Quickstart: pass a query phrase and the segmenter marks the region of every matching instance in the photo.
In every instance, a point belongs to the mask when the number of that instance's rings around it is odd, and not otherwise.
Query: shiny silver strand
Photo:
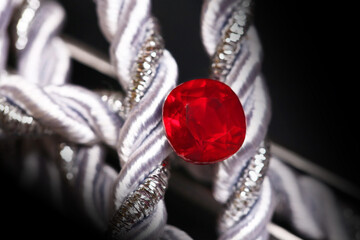
[[[15,37],[16,35],[15,44],[15,48],[18,50],[23,50],[28,42],[28,37],[27,39],[29,27],[34,18],[35,15],[37,10],[39,9],[41,2],[40,0],[25,0],[20,8],[19,16],[20,16],[15,28]]]
[[[125,108],[123,103],[124,99],[122,92],[118,91],[102,90],[98,90],[100,91],[96,91],[96,92],[100,97],[103,102],[107,104],[108,108],[113,112],[119,115],[119,116],[123,116],[124,114]]]
[[[53,134],[51,130],[45,128],[31,116],[27,114],[22,110],[16,106],[12,104],[4,97],[0,97],[0,128],[5,134],[18,135],[29,135],[33,136],[44,135],[48,135]]]
[[[74,180],[78,172],[78,168],[75,163],[75,158],[77,150],[77,145],[67,142],[63,142],[59,144],[58,157],[58,162],[59,168],[62,173],[62,176],[65,181],[72,186],[74,185]],[[124,112],[123,99],[124,98],[122,92],[119,91],[103,90],[94,91],[99,95],[101,99],[107,106],[109,110],[121,116]]]
[[[223,80],[231,69],[235,59],[241,48],[241,42],[247,31],[250,25],[251,5],[251,0],[241,0],[235,8],[232,14],[223,30],[222,37],[221,41],[217,45],[216,51],[212,59],[211,72],[210,76],[212,79]]]
[[[227,203],[227,205],[222,215],[221,215],[219,223],[220,229],[227,229],[233,226],[237,222],[244,216],[248,214],[252,207],[255,203],[259,196],[262,184],[266,174],[268,167],[270,158],[270,154],[269,145],[264,141],[260,146],[254,156],[250,160],[235,188],[234,192]]]
[[[113,239],[122,239],[121,237],[128,231],[138,222],[149,216],[154,210],[158,202],[164,197],[168,182],[169,175],[168,166],[169,165],[168,160],[164,160],[152,173],[148,175],[135,191],[130,194],[123,203],[113,216],[109,224],[109,233]]]
[[[73,186],[75,177],[77,175],[78,169],[75,163],[76,151],[77,150],[75,145],[63,142],[65,143],[59,143],[59,149],[58,162],[59,168],[62,173],[62,176],[65,181],[65,182],[69,183],[69,185]]]
[[[130,111],[141,99],[144,95],[146,90],[151,83],[155,76],[157,67],[158,67],[159,60],[163,53],[164,49],[164,43],[162,37],[159,32],[159,28],[155,19],[152,19],[152,25],[148,33],[148,36],[142,47],[139,52],[133,68],[132,79],[129,85],[128,90],[126,96],[124,100],[124,105],[125,109],[124,114],[127,115]]]

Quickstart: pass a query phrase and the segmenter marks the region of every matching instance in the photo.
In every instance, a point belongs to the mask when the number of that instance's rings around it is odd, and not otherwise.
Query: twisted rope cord
[[[166,49],[151,49],[152,45],[161,45],[161,40],[150,14],[150,1],[108,1],[100,0],[96,1],[100,27],[107,38],[111,43],[111,48],[110,52],[112,63],[116,70],[120,84],[129,91],[124,103],[130,109],[126,112],[127,118],[119,134],[118,152],[122,168],[114,186],[115,198],[115,208],[118,212],[125,208],[126,203],[137,190],[144,179],[148,179],[150,175],[170,153],[171,149],[163,132],[161,121],[162,104],[167,94],[176,85],[177,71],[177,66],[173,58]],[[133,225],[124,235],[119,236],[125,238],[145,238],[154,239],[160,237],[173,236],[186,237],[184,233],[173,227],[165,227],[166,221],[166,213],[162,199],[160,200],[150,215]],[[153,40],[148,40],[148,35],[152,36],[157,35]],[[147,54],[144,49],[149,48],[153,51]],[[127,101],[135,100],[135,104]],[[111,224],[116,226],[116,221]],[[134,65],[137,71],[133,71]]]
[[[104,140],[100,134],[107,134],[116,132],[118,131],[110,131],[103,128],[101,130],[101,126],[109,126],[107,127],[119,126],[119,123],[114,124],[114,121],[109,124],[109,121],[99,127],[96,125],[98,120],[97,117],[99,116],[106,119],[110,115],[111,119],[113,114],[108,112],[101,102],[97,100],[89,103],[86,95],[91,93],[82,88],[69,86],[69,85],[59,87],[52,85],[48,85],[40,87],[40,81],[35,85],[22,80],[17,76],[10,75],[3,78],[1,88],[2,92],[7,99],[12,99],[16,104],[18,106],[26,111],[30,116],[34,116],[38,122],[45,126],[49,124],[51,129],[56,129],[56,125],[52,122],[48,123],[45,120],[49,121],[48,116],[43,116],[44,114],[52,116],[51,108],[55,108],[53,112],[54,117],[50,121],[56,121],[60,118],[63,122],[68,117],[69,123],[65,128],[74,126],[74,131],[65,129],[53,130],[67,137],[76,143],[88,144],[90,145],[99,141],[93,138],[99,137],[89,131],[86,135],[87,129],[82,126],[86,123],[95,124],[91,126],[91,130],[99,130],[97,132],[100,136],[100,140]],[[83,178],[81,186],[84,200],[85,200],[85,208],[90,210],[96,208],[96,204],[95,201],[86,201],[88,199],[93,195],[91,191],[97,192],[94,186],[89,186],[89,184],[98,179],[104,175],[109,175],[107,184],[102,184],[101,187],[111,186],[115,175],[111,170],[102,171],[101,151],[95,144],[95,146],[83,149],[79,154],[78,163],[79,168],[77,179]],[[38,112],[39,104],[35,102],[35,97],[29,99],[25,92],[36,92],[36,98],[42,97],[41,102],[42,106],[44,106],[44,111]],[[165,52],[164,57],[162,61],[166,62],[170,67],[171,72],[176,75],[176,64],[172,64],[175,68],[171,66],[171,61],[169,61],[169,54]],[[167,219],[158,217],[165,215],[164,207],[160,204],[158,211],[157,218],[162,219]],[[102,106],[98,109],[104,110],[102,114],[94,111],[93,105],[91,109],[88,105],[93,104]],[[113,133],[111,138],[104,139],[110,145],[114,145],[115,139]],[[32,44],[35,40],[28,38],[27,44],[30,49],[38,44]],[[166,74],[159,74],[157,79],[155,79],[154,84],[161,81],[161,80],[165,75],[169,76],[171,74]],[[71,132],[77,135],[79,128],[84,130],[84,134],[77,137],[72,136]],[[167,90],[163,92],[163,97],[167,91],[175,85],[170,83],[172,87],[170,87],[165,84]],[[89,211],[95,220],[97,218],[95,211]],[[31,31],[32,23],[36,22],[36,17],[28,24]],[[22,58],[26,58],[28,54],[21,54],[19,57],[21,62]],[[58,105],[52,104],[51,106],[52,101],[56,101],[57,104],[65,108],[60,110]],[[75,113],[81,113],[79,117],[71,112],[70,110],[75,109]],[[27,61],[22,61],[22,63],[25,63],[25,67],[21,66],[24,64],[18,64],[23,68],[26,68]],[[25,89],[21,89],[17,86],[21,85],[26,85]],[[155,104],[161,102],[162,98],[156,99]],[[155,90],[154,89],[152,95],[148,94],[152,99],[155,94]],[[67,115],[64,115],[61,111],[65,110]],[[152,221],[152,229],[156,221]],[[159,89],[159,83],[154,87]],[[62,101],[57,101],[60,97]],[[87,120],[79,123],[83,119]],[[159,223],[159,225],[164,225],[164,223]],[[22,49],[26,50],[26,46]],[[41,52],[39,48],[37,52]],[[151,89],[147,92],[151,93]],[[163,138],[162,142],[166,142]],[[42,16],[43,19],[47,17]],[[37,81],[40,79],[35,78]],[[43,21],[37,21],[40,23]],[[99,121],[102,123],[105,121]],[[42,6],[39,10],[43,8]],[[45,13],[49,11],[44,11]]]
[[[276,207],[276,214],[292,225],[301,235],[311,239],[350,239],[346,230],[346,227],[340,216],[337,203],[334,195],[329,188],[315,179],[295,173],[290,167],[285,165],[277,156],[274,156],[271,161],[269,172],[269,176],[274,187],[276,194],[278,203]]]
[[[262,229],[264,229],[264,225],[259,223],[255,223],[256,221],[252,221],[248,220],[250,221],[242,221],[243,225],[239,224],[237,229],[236,227],[229,230],[224,234],[220,237],[223,239],[227,239],[236,237],[235,239],[238,239],[238,237],[244,238],[248,238],[245,236],[240,234],[248,233],[252,233],[246,236],[250,236],[250,240],[251,239],[256,236],[257,234],[259,238],[266,237],[266,232],[264,231],[258,231]],[[259,200],[259,202],[254,208],[251,212],[257,212],[264,213],[263,209],[271,209],[271,201],[268,193],[270,188],[264,186],[268,185],[266,179],[264,185],[263,189],[262,196]],[[336,222],[336,214],[334,213],[329,221],[333,223],[327,224],[325,224],[325,230],[322,231],[334,231],[334,236],[343,236],[342,229],[338,230],[340,231],[335,230],[330,226],[337,226],[333,224]],[[96,145],[93,151],[94,157],[89,157],[84,159],[95,159],[92,164],[88,164],[90,166],[88,173],[92,169],[97,168],[92,166],[97,166],[99,165],[95,164],[99,159],[103,159],[102,158],[97,156],[100,155],[101,150],[96,149]],[[105,167],[103,170],[104,174],[98,174],[98,177],[105,176],[110,176],[110,177],[113,181],[116,175],[112,170],[108,169]],[[311,198],[311,196],[317,195],[312,192],[310,190],[311,194],[305,194],[305,197],[310,197],[306,200],[309,204],[309,202],[313,202],[313,204],[319,204],[318,197]],[[180,236],[181,232],[178,230],[171,230],[171,227],[165,227],[164,234],[163,236],[168,236],[176,232],[179,234],[175,236]],[[314,183],[312,181],[304,180],[302,184],[302,188],[301,192],[304,193],[309,189],[313,190],[315,188],[307,188],[308,184],[309,185]],[[154,139],[147,140],[149,144],[147,145],[148,149],[151,145],[151,144],[157,137],[162,136],[160,132],[158,136],[153,138]],[[330,195],[326,189],[322,187],[318,187],[318,189],[325,189],[320,192],[324,195],[329,196]],[[291,190],[290,192],[288,187],[283,190],[279,192],[284,193],[289,193],[289,196],[291,196]],[[48,167],[48,172],[52,172],[54,168]],[[239,231],[239,227],[240,228],[243,229],[246,227],[247,231]],[[84,183],[92,182],[91,179],[87,179]],[[266,216],[270,216],[269,211],[265,211],[266,215]],[[285,178],[279,183],[289,180]],[[1,40],[4,35],[0,35],[0,42],[2,41]],[[157,218],[154,219],[160,219],[161,214],[159,214]],[[262,209],[262,211],[256,211],[257,208]],[[162,206],[162,211],[161,211],[164,215],[164,209]],[[10,78],[16,78],[18,77],[10,76]],[[308,216],[307,219],[311,219],[311,216]],[[7,77],[2,77],[2,79],[7,79]],[[265,202],[267,204],[261,204],[261,202]],[[291,207],[289,208],[291,209],[295,209],[297,208]],[[259,217],[256,217],[257,221],[260,219]],[[257,226],[257,228],[252,228],[252,226]],[[256,215],[254,214],[249,217],[253,217]],[[320,219],[316,221],[320,222],[322,220]],[[108,191],[111,192],[110,188],[108,188]],[[296,220],[296,212],[294,215]],[[149,227],[149,223],[145,226]],[[307,231],[305,227],[303,231]],[[111,187],[111,184],[106,185]],[[0,15],[0,18],[4,16]],[[84,151],[85,153],[88,151]],[[79,169],[83,169],[85,168],[81,168]],[[295,222],[297,221],[291,220]],[[157,224],[159,223],[155,223],[155,225]],[[260,232],[260,234],[256,233]],[[1,10],[0,13],[2,13]],[[245,89],[247,88],[242,88]],[[278,170],[274,171],[275,172]],[[322,202],[321,200],[320,203]],[[332,205],[334,204],[329,204]]]
[[[7,28],[12,12],[14,5],[15,4],[11,1],[7,0],[8,1],[2,1],[0,4],[0,71],[3,71],[5,67],[7,56],[8,45]]]
[[[18,52],[18,70],[22,75],[2,74],[2,79],[0,83],[0,94],[14,104],[36,119],[44,128],[50,129],[56,133],[76,143],[85,144],[92,144],[98,142],[103,141],[112,146],[116,145],[117,137],[117,133],[121,123],[116,115],[109,111],[99,97],[99,96],[83,88],[71,85],[54,86],[66,82],[69,58],[69,54],[67,49],[64,44],[58,44],[60,40],[55,36],[54,30],[48,29],[58,29],[64,17],[64,12],[58,5],[53,2],[44,2],[29,25],[27,33],[32,35],[28,36],[27,44]],[[47,84],[52,81],[55,85]],[[33,79],[33,75],[39,77]],[[58,49],[54,50],[55,45]],[[50,21],[44,21],[45,18]],[[39,65],[32,63],[41,63]]]
[[[44,2],[35,9],[30,6],[38,0],[27,0],[25,4],[24,12],[18,23],[23,23],[21,35],[15,31],[15,37],[21,37],[27,40],[18,48],[17,69],[21,75],[9,74],[1,74],[0,93],[6,101],[12,108],[21,109],[20,116],[35,119],[33,127],[41,125],[44,129],[49,129],[53,132],[74,143],[91,145],[102,141],[113,147],[116,145],[118,131],[123,122],[119,116],[110,110],[98,95],[84,88],[68,84],[63,84],[67,79],[69,56],[67,48],[56,35],[64,18],[64,12],[60,6],[53,2]],[[80,150],[76,164],[78,173],[75,177],[77,197],[83,203],[87,213],[103,227],[109,218],[110,200],[112,185],[116,176],[116,172],[104,163],[102,149],[98,144]],[[28,159],[24,159],[25,168],[33,169],[29,176],[34,179],[43,177],[48,180],[59,197],[60,173],[55,161],[58,157],[55,153],[59,152],[57,148],[58,141],[46,138],[38,142],[29,140],[29,144],[33,146],[35,155]],[[39,150],[43,145],[52,153],[45,162]],[[9,14],[9,7],[3,12]],[[30,14],[31,18],[25,18]]]
[[[36,182],[40,183],[40,185],[47,185],[50,194],[55,203],[60,204],[61,198],[61,184],[59,180],[59,173],[54,163],[46,159],[49,153],[48,148],[43,148],[39,147],[43,141],[39,139],[31,141],[27,140],[17,141],[10,138],[8,141],[6,138],[6,145],[9,140],[9,145],[6,151],[10,151],[15,146],[21,147],[22,152],[24,158],[21,163],[11,163],[8,165],[13,165],[20,164],[15,168],[19,169],[20,174],[26,184],[30,184]],[[6,121],[1,123],[5,124],[17,122],[13,127],[16,129],[24,130],[23,126],[19,122],[24,123],[25,120],[29,125],[24,129],[27,131],[32,132],[35,130],[41,132],[43,128],[39,128],[32,117],[26,118],[23,109],[20,110],[16,104],[16,99],[10,99],[3,95],[1,98],[4,111],[2,111],[2,115],[10,116],[10,118],[1,118]],[[5,8],[0,11],[1,26],[0,42],[8,42],[8,38],[7,34],[4,34],[3,30],[7,28],[8,23],[14,8],[20,4],[20,1],[1,1]],[[7,57],[7,49],[1,49],[0,55],[2,64],[0,71],[0,84],[1,84],[12,75],[8,75],[4,70]],[[41,146],[45,145],[51,147],[51,139],[47,139],[47,143]],[[39,181],[43,179],[47,179],[46,184]],[[4,161],[11,162],[5,158]],[[9,158],[13,161],[14,161],[14,158]],[[6,92],[2,88],[2,92]],[[0,128],[4,128],[3,124]],[[9,99],[11,103],[8,102]]]
[[[222,38],[229,37],[226,27],[238,29],[244,17],[237,26],[226,25],[226,16],[230,16],[237,9],[235,1],[223,0],[225,1],[206,1],[203,9],[202,22],[202,33],[204,46],[211,57],[215,54],[213,66],[214,70],[213,74],[230,85],[238,95],[243,104],[247,119],[247,134],[244,145],[239,152],[226,161],[219,164],[214,182],[214,197],[221,202],[229,202],[229,198],[234,198],[232,191],[237,191],[236,184],[239,177],[238,173],[246,174],[245,164],[264,138],[270,117],[270,109],[268,96],[260,74],[261,50],[259,42],[253,27],[249,28],[247,33],[245,28],[238,32],[247,34],[238,48],[231,48],[225,47]],[[317,239],[338,237],[346,239],[346,235],[343,225],[339,223],[339,217],[335,209],[334,198],[328,189],[310,178],[300,179],[289,169],[285,167],[275,158],[270,165],[271,171],[271,185],[275,187],[276,197],[271,192],[272,198],[267,196],[271,191],[266,177],[262,188],[260,197],[248,213],[234,223],[227,225],[220,221],[220,239],[267,239],[265,225],[271,218],[276,203],[286,209],[279,213],[284,217],[304,236]],[[319,206],[322,201],[328,205],[331,213],[327,214],[321,211],[317,213],[311,213],[311,208],[316,204],[319,209],[325,209]],[[227,52],[237,54],[235,60],[227,61],[226,56]],[[316,192],[320,192],[325,195],[321,197]],[[252,142],[248,146],[247,142]],[[261,213],[257,210],[261,208]]]
[[[224,203],[228,202],[228,208],[219,223],[220,239],[263,239],[267,237],[265,224],[270,220],[274,206],[274,197],[271,191],[271,185],[267,178],[260,190],[260,186],[253,188],[247,185],[238,184],[239,179],[247,179],[246,175],[251,164],[249,163],[264,139],[270,119],[270,102],[260,69],[261,57],[261,47],[254,27],[249,25],[251,1],[204,1],[201,24],[203,44],[209,55],[213,59],[212,70],[212,75],[230,86],[238,96],[243,105],[247,123],[247,132],[245,140],[240,150],[227,160],[218,164],[215,170],[213,195],[217,201]],[[260,178],[264,178],[263,172],[250,171],[257,174]],[[242,216],[233,210],[240,207],[238,211],[243,212]],[[254,184],[262,184],[258,182]],[[243,196],[244,200],[240,200]]]

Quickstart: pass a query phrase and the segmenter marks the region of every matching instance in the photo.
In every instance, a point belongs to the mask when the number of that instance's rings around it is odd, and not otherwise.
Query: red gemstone
[[[226,159],[238,151],[244,141],[246,130],[246,123],[244,111],[237,95],[232,91],[230,87],[223,83],[215,80],[207,79],[196,79],[183,83],[171,91],[164,103],[163,110],[163,122],[166,134],[170,144],[176,153],[186,161],[197,164],[206,164],[218,162]]]

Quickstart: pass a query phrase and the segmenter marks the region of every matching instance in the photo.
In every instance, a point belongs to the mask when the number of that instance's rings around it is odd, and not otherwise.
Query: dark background
[[[331,4],[327,1],[316,1],[316,4],[297,0],[289,1],[284,0],[272,1],[257,0],[254,9],[255,21],[264,49],[263,72],[267,81],[272,101],[273,114],[269,132],[270,139],[350,181],[360,185],[357,168],[359,146],[358,82],[358,42],[355,16],[351,11],[354,7],[345,2]],[[28,190],[24,190],[16,184],[16,179],[8,174],[5,169],[0,169],[0,219],[6,222],[1,229],[4,234],[21,237],[54,238],[62,239],[70,237],[94,238],[98,236],[96,232],[81,220],[71,218],[55,209],[49,202]],[[201,0],[170,1],[166,0],[153,0],[153,11],[160,21],[167,48],[177,60],[179,67],[179,81],[184,81],[208,75],[209,62],[202,47],[199,33]],[[108,45],[98,29],[94,2],[86,0],[62,0],[61,3],[65,8],[68,15],[64,29],[64,33],[83,41],[107,54]],[[211,229],[214,223],[198,216],[191,219],[190,213],[177,211],[176,196],[169,193],[167,197],[170,222],[181,225],[197,239],[204,239],[206,235],[202,235],[208,224]],[[114,81],[75,62],[72,71],[72,82],[95,89],[99,85],[117,87]],[[99,84],[97,79],[104,79]],[[192,211],[192,206],[187,207]]]

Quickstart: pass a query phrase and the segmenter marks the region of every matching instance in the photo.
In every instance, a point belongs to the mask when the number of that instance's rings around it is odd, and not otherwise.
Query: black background
[[[273,114],[269,132],[270,139],[301,155],[319,165],[359,185],[360,182],[357,171],[359,135],[358,92],[358,42],[355,16],[351,11],[355,7],[346,2],[317,1],[313,3],[295,0],[291,1],[282,0],[274,1],[257,0],[255,6],[255,23],[263,45],[264,53],[263,71],[271,94]],[[3,222],[2,233],[17,237],[57,238],[62,239],[70,237],[94,238],[99,237],[95,231],[81,220],[70,218],[57,210],[47,201],[30,191],[19,187],[16,183],[16,179],[8,174],[5,169],[0,169],[0,218]],[[199,35],[201,1],[197,0],[170,1],[166,0],[153,0],[153,11],[160,21],[167,48],[177,60],[179,67],[179,81],[184,81],[199,77],[204,77],[208,72],[209,61],[206,57]],[[64,28],[64,32],[83,41],[107,54],[108,45],[98,29],[94,2],[82,0],[64,0],[60,3],[65,7],[68,17]],[[72,72],[72,82],[92,88],[98,87],[98,79],[103,79],[100,85],[109,85],[117,87],[113,81],[79,64],[74,62]],[[177,206],[176,197],[169,194],[167,199],[170,219],[173,223],[190,221],[185,226],[195,239],[204,239],[197,227],[205,229],[207,221],[200,223],[201,218],[189,219],[187,215],[174,210]],[[176,221],[171,214],[180,214]],[[211,221],[209,227],[213,226]]]

